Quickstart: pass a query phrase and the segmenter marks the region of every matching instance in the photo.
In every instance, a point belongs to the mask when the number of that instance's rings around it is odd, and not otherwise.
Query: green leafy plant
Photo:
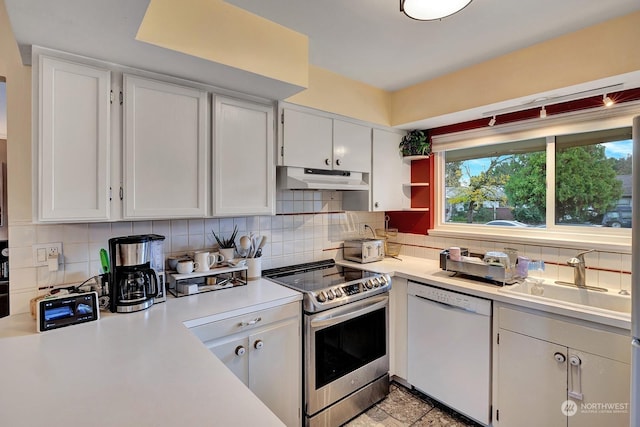
[[[421,130],[411,130],[403,137],[399,146],[401,152],[403,156],[426,155],[430,155],[431,151],[431,144],[425,132]]]
[[[212,229],[212,232],[213,236],[218,244],[220,249],[231,248],[235,248],[236,246],[235,240],[238,232],[237,224],[229,238],[225,238],[221,236],[219,237]]]

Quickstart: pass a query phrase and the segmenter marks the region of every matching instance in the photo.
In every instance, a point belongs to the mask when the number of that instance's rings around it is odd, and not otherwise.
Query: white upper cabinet
[[[110,219],[109,191],[110,179],[110,70],[70,62],[40,55],[38,62],[38,85],[37,176],[33,178],[37,181],[37,220],[42,221],[101,221]]]
[[[329,115],[325,115],[284,107],[281,111],[281,154],[280,165],[285,166],[302,167],[329,170],[338,170],[360,172],[371,172],[371,128],[366,126],[334,118]]]
[[[284,109],[282,113],[284,122],[282,135],[284,143],[283,156],[283,164],[287,166],[305,167],[317,169],[331,169],[333,154],[332,138],[333,128],[333,121],[329,118],[290,109]]]
[[[207,213],[207,166],[208,162],[207,91],[124,74],[124,124],[123,158],[124,188],[124,219],[147,218],[171,218],[204,217]]]
[[[275,215],[274,110],[273,106],[244,101],[220,96],[215,97],[213,160],[213,171],[214,215]]]
[[[348,171],[371,172],[371,128],[369,127],[336,119],[333,119],[333,169]]]
[[[372,172],[372,211],[393,211],[402,210],[410,206],[410,198],[402,184],[410,181],[411,165],[404,161],[398,147],[403,135],[398,133],[374,128],[373,133]]]

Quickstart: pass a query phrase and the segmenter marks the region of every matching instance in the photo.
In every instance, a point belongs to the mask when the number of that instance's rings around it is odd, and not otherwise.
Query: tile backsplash
[[[263,269],[317,260],[342,257],[340,246],[345,239],[360,236],[366,223],[377,229],[384,226],[384,216],[383,212],[342,212],[342,193],[335,191],[278,191],[276,203],[277,216],[259,216],[100,223],[66,224],[36,224],[12,225],[9,229],[11,293],[11,314],[27,312],[29,300],[38,294],[40,289],[63,284],[78,283],[102,272],[99,255],[100,248],[108,249],[108,240],[113,237],[153,233],[165,236],[165,256],[184,254],[191,251],[215,247],[216,243],[212,233],[228,237],[237,225],[239,236],[253,232],[267,237],[267,243],[263,249]],[[32,244],[62,242],[63,255],[57,272],[49,272],[47,267],[34,267]]]
[[[275,216],[260,216],[101,223],[75,224],[31,224],[9,225],[11,314],[27,312],[29,300],[38,294],[39,289],[62,284],[77,283],[101,273],[99,255],[100,248],[108,249],[108,239],[119,236],[154,233],[165,236],[165,256],[180,255],[191,251],[215,247],[215,241],[211,232],[228,237],[237,225],[240,236],[253,232],[267,237],[267,243],[263,249],[262,265],[264,269],[292,264],[332,258],[342,259],[341,244],[345,239],[359,237],[365,234],[364,223],[375,229],[384,227],[384,212],[346,212],[342,210],[342,193],[337,191],[278,191]],[[451,246],[467,247],[474,253],[512,247],[531,259],[543,259],[546,264],[545,277],[551,280],[573,281],[573,269],[566,265],[566,260],[578,253],[576,249],[534,245],[517,245],[495,241],[446,238],[412,234],[399,233],[395,240],[403,244],[401,254],[438,261],[440,251]],[[586,255],[587,283],[596,283],[610,288],[631,289],[631,254],[610,252],[594,252]],[[32,244],[62,242],[63,255],[58,272],[50,273],[47,267],[33,267]]]

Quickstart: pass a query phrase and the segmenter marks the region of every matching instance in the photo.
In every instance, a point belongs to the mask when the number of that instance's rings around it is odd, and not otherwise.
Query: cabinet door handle
[[[261,317],[258,317],[250,321],[246,322],[245,321],[241,322],[239,326],[242,327],[244,327],[254,325],[262,320]]]
[[[569,387],[568,396],[576,400],[583,400],[583,395],[581,391],[581,359],[576,355],[571,355],[569,358],[570,369]]]
[[[336,165],[339,166],[341,165],[341,160],[339,159],[336,160]]]
[[[254,348],[260,350],[258,349],[262,349],[264,346],[264,342],[261,340],[256,340],[254,344]]]
[[[325,159],[325,163],[328,167],[331,163],[330,159],[326,158],[328,159]]]
[[[374,205],[375,208],[379,208],[379,202],[375,202]]]
[[[555,360],[559,363],[564,363],[566,360],[566,356],[563,354],[559,352],[556,352],[554,355]]]
[[[241,346],[237,346],[239,347],[236,347],[235,351],[234,351],[237,356],[243,356],[246,352],[246,351],[245,347]]]

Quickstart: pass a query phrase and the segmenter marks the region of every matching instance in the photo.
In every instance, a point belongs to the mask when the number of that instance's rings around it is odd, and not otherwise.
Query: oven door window
[[[385,355],[386,351],[386,312],[385,307],[377,310],[337,324],[315,332],[316,390],[337,379]]]

